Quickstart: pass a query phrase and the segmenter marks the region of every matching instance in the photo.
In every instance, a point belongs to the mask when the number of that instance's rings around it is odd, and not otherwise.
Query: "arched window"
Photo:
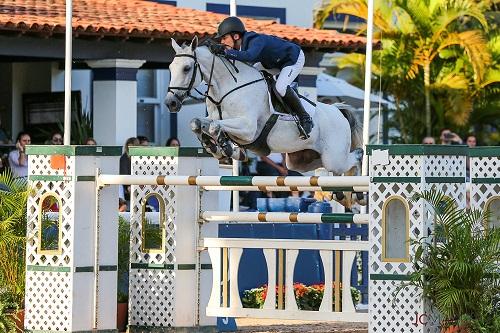
[[[62,252],[61,242],[62,238],[62,214],[61,210],[62,204],[60,199],[56,193],[49,192],[43,195],[40,200],[39,212],[38,245],[37,252],[41,254],[61,254]]]
[[[165,246],[165,205],[163,200],[159,194],[155,193],[150,193],[144,199],[142,205],[142,251],[146,253],[163,253]]]
[[[485,206],[485,210],[489,210],[488,226],[492,228],[500,228],[500,196],[494,196],[490,198],[486,202]]]
[[[382,209],[382,227],[383,231],[382,240],[382,261],[389,262],[409,262],[409,237],[410,233],[409,212],[409,207],[407,201],[403,198],[399,196],[390,196],[385,202]]]

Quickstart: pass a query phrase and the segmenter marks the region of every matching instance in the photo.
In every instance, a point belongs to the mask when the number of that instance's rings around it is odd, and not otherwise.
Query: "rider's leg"
[[[302,51],[301,51],[298,59],[295,64],[283,68],[280,73],[276,82],[276,89],[283,98],[286,104],[290,106],[292,112],[298,116],[301,125],[306,133],[309,134],[314,126],[311,118],[304,108],[298,96],[293,89],[291,89],[290,85],[299,74],[303,68],[305,59]]]

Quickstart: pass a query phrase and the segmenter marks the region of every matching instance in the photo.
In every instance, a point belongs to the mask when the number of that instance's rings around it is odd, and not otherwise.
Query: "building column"
[[[124,145],[126,139],[137,135],[137,70],[143,65],[145,61],[139,60],[115,59],[106,59],[108,60],[87,61],[87,64],[92,68],[93,76],[93,133],[94,137],[100,145]]]
[[[326,69],[319,67],[304,67],[298,77],[299,93],[303,95],[309,99],[313,102],[317,102],[317,88],[316,84],[317,76],[322,73]]]

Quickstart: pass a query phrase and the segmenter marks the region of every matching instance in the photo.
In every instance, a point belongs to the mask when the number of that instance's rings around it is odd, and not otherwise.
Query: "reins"
[[[223,101],[227,96],[236,91],[243,88],[261,81],[265,80],[264,76],[259,79],[248,82],[242,85],[236,87],[232,89],[221,97],[218,101],[211,96],[209,94],[210,89],[214,71],[216,54],[213,54],[212,62],[210,70],[209,78],[207,83],[208,87],[205,93],[200,92],[198,89],[193,87],[196,79],[197,71],[199,71],[202,80],[204,80],[200,65],[196,56],[196,50],[193,55],[189,54],[178,54],[173,57],[188,57],[194,59],[194,66],[193,73],[188,86],[186,87],[169,87],[167,92],[172,92],[176,98],[180,101],[182,101],[182,96],[180,96],[173,90],[177,90],[186,91],[185,95],[190,97],[194,99],[201,100],[190,93],[194,89],[198,93],[206,98],[217,107],[220,119],[222,120],[222,112],[221,105]],[[219,57],[223,64],[230,74],[237,84],[237,78],[231,71],[227,65],[222,57]],[[232,65],[236,73],[240,73],[236,65],[229,61],[229,64]]]

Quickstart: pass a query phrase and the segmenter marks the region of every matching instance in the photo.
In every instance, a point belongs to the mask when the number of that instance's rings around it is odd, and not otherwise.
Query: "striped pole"
[[[369,214],[336,213],[295,213],[273,212],[237,212],[215,211],[206,211],[202,213],[202,218],[207,221],[226,222],[280,222],[287,223],[291,222],[304,223],[344,223],[367,224],[369,223]]]
[[[288,192],[293,191],[306,192],[304,191],[313,192],[317,191],[330,192],[336,191],[359,192],[369,192],[369,186],[362,186],[340,187],[324,187],[302,186],[224,186],[220,186],[203,186],[203,189],[209,191],[251,191],[272,192],[276,192],[283,191]]]
[[[202,176],[159,176],[113,175],[100,175],[98,181],[100,186],[111,185],[173,185],[206,186],[277,186],[282,187],[295,186],[345,188],[363,187],[365,190],[369,183],[369,176],[348,176],[344,177],[336,176],[314,176],[310,177],[298,176]]]

